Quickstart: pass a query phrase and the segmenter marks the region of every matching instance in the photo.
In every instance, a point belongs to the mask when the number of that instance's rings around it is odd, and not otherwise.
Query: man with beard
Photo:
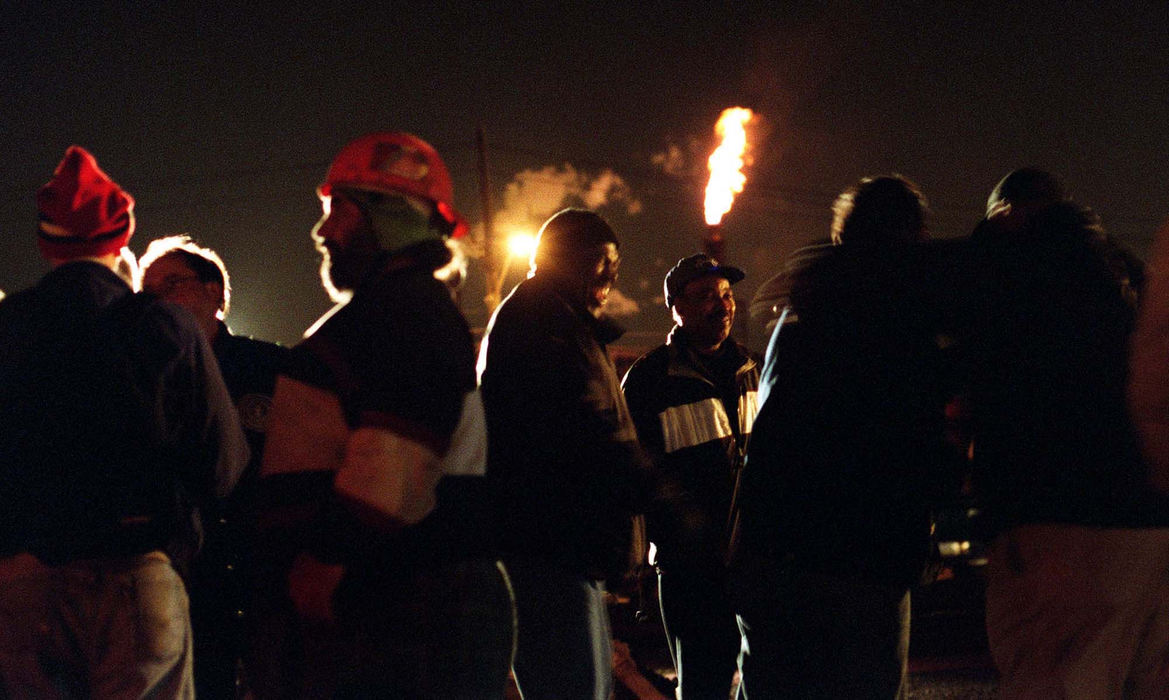
[[[604,597],[606,579],[618,579],[628,567],[632,517],[641,504],[643,458],[617,376],[605,346],[620,334],[601,313],[618,271],[618,239],[609,224],[592,211],[568,209],[553,215],[540,230],[528,279],[520,283],[495,312],[480,350],[479,371],[488,423],[490,465],[487,474],[496,497],[502,549],[516,593],[519,639],[513,671],[524,698],[608,698],[613,685],[610,628]]]
[[[678,676],[679,698],[725,697],[729,692],[741,643],[734,612],[725,592],[725,566],[735,490],[755,415],[759,372],[757,361],[747,349],[729,337],[737,307],[731,287],[746,276],[737,268],[721,265],[703,253],[680,259],[665,277],[665,299],[676,323],[665,343],[638,360],[627,373],[622,386],[640,437],[663,480],[647,516],[649,538],[656,546],[660,604],[667,637]]]
[[[322,279],[338,305],[315,324],[292,353],[287,372],[278,378],[262,472],[262,519],[275,530],[265,539],[279,543],[278,530],[285,530],[291,564],[286,584],[303,648],[282,669],[262,668],[256,681],[259,696],[503,697],[513,636],[513,608],[505,574],[489,552],[483,491],[486,439],[482,406],[476,390],[472,336],[446,285],[435,277],[452,259],[445,239],[462,235],[466,225],[452,207],[452,185],[444,163],[430,145],[407,133],[374,133],[351,142],[338,154],[318,191],[325,213],[311,234],[323,256]],[[259,646],[267,650],[280,641],[279,617],[268,611]]]

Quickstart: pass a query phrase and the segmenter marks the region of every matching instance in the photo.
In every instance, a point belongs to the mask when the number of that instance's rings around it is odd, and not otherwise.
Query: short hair
[[[928,206],[926,199],[916,184],[899,174],[874,177],[867,177],[842,192],[833,203],[834,217],[831,230],[832,243],[912,242],[920,239],[926,231],[925,222]]]
[[[178,234],[151,241],[139,262],[140,280],[152,263],[161,258],[172,255],[178,256],[192,271],[202,283],[214,282],[222,285],[223,295],[219,316],[221,320],[229,311],[231,294],[230,279],[224,262],[214,250],[199,245],[186,234]]]
[[[615,232],[605,219],[593,211],[569,207],[554,214],[541,226],[530,261],[531,271],[535,272],[538,268],[545,267],[554,269],[575,261],[585,253],[591,253],[596,247],[608,243],[619,245]]]
[[[1069,200],[1069,196],[1061,180],[1052,173],[1033,167],[1023,167],[1010,172],[999,181],[988,196],[987,207],[987,215],[999,204],[1004,202],[1019,206],[1035,205],[1041,207]]]

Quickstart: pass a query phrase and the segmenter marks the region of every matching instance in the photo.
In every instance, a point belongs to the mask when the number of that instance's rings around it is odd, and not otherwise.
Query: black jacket
[[[447,287],[434,278],[433,269],[408,250],[387,258],[386,267],[359,286],[350,301],[327,314],[303,342],[294,348],[283,374],[336,395],[351,430],[364,426],[386,426],[430,447],[440,456],[445,453],[460,418],[465,395],[475,389],[475,355],[470,331]],[[421,567],[484,553],[492,546],[487,539],[485,479],[471,476],[443,476],[437,488],[437,508],[420,522],[390,533],[379,532],[365,524],[333,492],[333,472],[303,472],[266,478],[261,487],[262,508],[304,507],[303,515],[312,514],[297,543],[322,559],[346,564],[350,576],[363,581],[373,577],[407,575]]]
[[[57,267],[32,288],[9,297],[0,304],[0,554],[29,551],[48,561],[135,554],[176,545],[176,539],[193,538],[192,509],[229,493],[245,467],[248,453],[235,411],[210,348],[194,320],[184,309],[135,293],[112,271],[95,262],[79,261]]]
[[[211,345],[232,399],[236,406],[253,455],[249,472],[258,471],[258,463],[262,455],[267,417],[273,395],[276,376],[288,360],[289,349],[273,343],[233,334],[223,321],[218,323],[219,330]]]
[[[689,345],[685,332],[676,326],[665,343],[636,361],[626,374],[622,385],[642,444],[652,458],[659,478],[653,504],[647,514],[648,536],[658,546],[658,562],[664,569],[674,565],[721,567],[725,559],[734,494],[757,409],[759,365],[751,352],[729,338],[714,356],[701,359]]]
[[[742,479],[742,556],[761,556],[809,570],[893,585],[909,585],[919,579],[930,552],[930,507],[956,466],[956,457],[943,441],[943,406],[952,389],[936,333],[938,318],[932,287],[925,283],[921,249],[915,246],[888,248],[844,246],[830,248],[798,275],[792,286],[791,309],[799,319],[781,318],[769,345],[760,389],[761,401]]]
[[[495,493],[503,551],[548,558],[573,571],[598,579],[615,575],[626,569],[631,535],[631,518],[643,501],[644,457],[606,345],[617,337],[583,309],[576,308],[538,275],[519,284],[495,312],[480,351],[481,385],[488,426],[488,479]]]
[[[1150,487],[1125,399],[1129,344],[1136,313],[1110,263],[1110,244],[1090,212],[1067,202],[1034,215],[1021,231],[997,231],[993,222],[984,222],[970,239],[969,252],[979,272],[974,316],[960,337],[971,397],[975,485],[989,517],[992,532],[1023,523],[1056,522],[1097,526],[1132,527],[1169,525],[1169,506]]]

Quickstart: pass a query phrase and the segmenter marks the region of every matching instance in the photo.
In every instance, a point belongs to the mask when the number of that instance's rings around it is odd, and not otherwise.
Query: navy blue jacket
[[[132,291],[114,272],[96,262],[78,261],[58,266],[33,287],[0,303],[0,553],[31,552],[50,562],[141,553],[182,543],[188,551],[197,536],[191,523],[197,507],[230,493],[247,463],[248,452],[234,409],[210,347],[192,317],[184,309]]]
[[[761,556],[808,570],[905,587],[919,580],[930,552],[930,511],[958,466],[957,457],[944,441],[944,403],[953,390],[951,371],[938,342],[939,312],[934,288],[928,283],[930,268],[919,246],[872,248],[845,245],[827,249],[794,279],[789,314],[781,318],[768,347],[760,391],[760,406],[742,478],[741,556]]]

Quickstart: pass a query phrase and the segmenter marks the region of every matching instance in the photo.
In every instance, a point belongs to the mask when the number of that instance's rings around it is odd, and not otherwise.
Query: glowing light
[[[507,243],[508,250],[510,255],[517,258],[526,258],[530,256],[535,247],[536,239],[534,235],[526,233],[516,233],[509,236]]]
[[[939,552],[943,557],[956,557],[968,554],[971,548],[971,543],[968,541],[942,541],[937,544]]]
[[[726,213],[730,210],[736,195],[742,192],[747,178],[742,172],[747,144],[746,125],[754,116],[752,110],[734,106],[723,111],[715,127],[716,134],[722,141],[709,157],[708,166],[711,174],[705,192],[705,220],[708,225],[718,225]]]

